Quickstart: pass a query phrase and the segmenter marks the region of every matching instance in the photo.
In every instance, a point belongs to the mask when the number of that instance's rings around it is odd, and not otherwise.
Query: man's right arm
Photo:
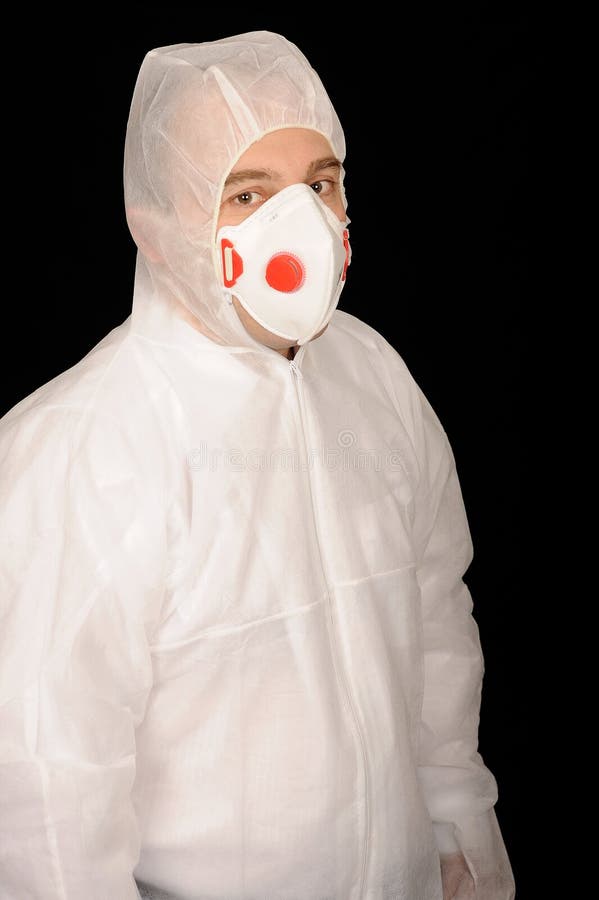
[[[0,666],[0,898],[138,900],[133,873],[139,854],[140,838],[131,796],[136,761],[135,728],[142,718],[153,679],[148,638],[160,602],[162,553],[159,519],[151,491],[143,490],[143,461],[132,458],[130,446],[119,439],[113,427],[80,422],[74,411],[56,408],[3,428],[0,459],[3,476],[0,497],[2,522]]]

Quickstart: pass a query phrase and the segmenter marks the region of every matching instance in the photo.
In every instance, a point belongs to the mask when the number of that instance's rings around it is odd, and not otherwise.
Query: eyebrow
[[[236,172],[232,172],[227,178],[224,185],[225,188],[234,185],[250,180],[274,180],[283,177],[279,174],[270,169],[244,169]],[[330,168],[341,169],[341,163],[336,157],[325,157],[320,159],[312,161],[308,167],[305,178],[308,179],[314,176],[318,172]]]

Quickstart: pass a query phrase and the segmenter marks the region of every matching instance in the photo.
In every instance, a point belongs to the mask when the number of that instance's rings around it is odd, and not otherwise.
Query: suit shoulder
[[[54,431],[51,423],[57,423],[58,431],[70,431],[84,419],[97,418],[126,422],[129,412],[132,408],[138,411],[142,408],[146,399],[139,363],[135,339],[131,337],[125,323],[111,331],[82,358],[71,367],[61,372],[18,402],[0,418],[0,436],[21,431],[35,429],[39,425]]]
[[[128,337],[126,329],[116,328],[77,363],[38,388],[10,409],[0,420],[0,457],[6,474],[15,476],[18,469],[36,461],[52,467],[80,457],[82,449],[108,461],[129,455],[136,446],[134,428],[148,432],[149,405],[138,370],[136,351]]]
[[[346,339],[359,344],[365,349],[372,353],[380,355],[381,360],[386,367],[390,366],[394,370],[395,376],[402,375],[411,383],[415,383],[412,375],[404,359],[394,346],[375,328],[357,317],[343,310],[336,309],[331,320],[333,332]]]

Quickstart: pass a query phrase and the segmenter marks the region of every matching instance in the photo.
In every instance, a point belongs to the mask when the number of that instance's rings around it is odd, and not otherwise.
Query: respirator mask
[[[271,332],[300,345],[306,343],[328,323],[339,301],[351,255],[347,227],[335,215],[308,185],[298,183],[285,188],[266,201],[239,225],[221,227],[217,234],[217,249],[221,280],[229,301],[233,295],[255,321]]]

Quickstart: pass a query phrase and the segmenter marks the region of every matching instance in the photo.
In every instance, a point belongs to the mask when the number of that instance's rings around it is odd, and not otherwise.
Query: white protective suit
[[[183,44],[152,50],[142,62],[125,138],[125,196],[128,218],[138,249],[132,314],[74,366],[13,407],[1,422],[3,545],[0,753],[0,897],[13,899],[130,900],[139,896],[215,900],[441,900],[440,854],[462,849],[475,880],[478,900],[512,900],[513,876],[494,810],[497,784],[476,750],[483,663],[470,593],[462,579],[473,553],[454,460],[444,428],[395,349],[373,328],[337,308],[325,334],[301,347],[293,361],[251,338],[219,286],[215,254],[216,220],[224,178],[247,147],[269,131],[291,126],[317,129],[341,161],[345,151],[342,129],[321,82],[297,47],[275,33],[257,32],[203,44]]]

